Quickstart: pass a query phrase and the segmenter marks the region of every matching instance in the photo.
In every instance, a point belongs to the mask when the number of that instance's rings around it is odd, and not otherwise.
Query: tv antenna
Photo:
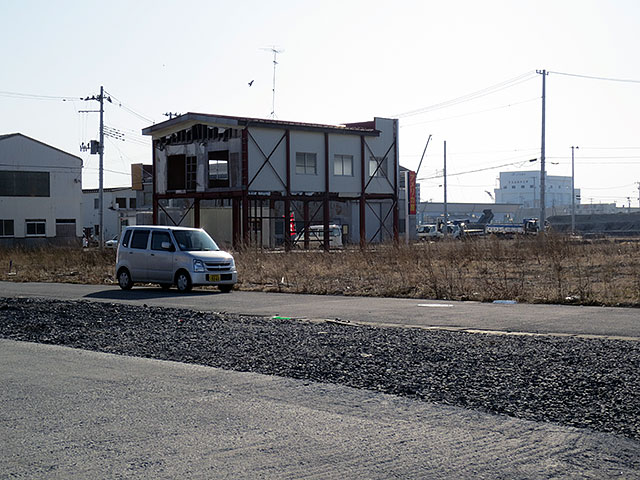
[[[275,109],[275,103],[276,81],[276,67],[278,63],[277,60],[277,55],[285,51],[281,49],[278,49],[274,46],[268,48],[262,48],[262,50],[271,51],[273,54],[273,75],[272,98],[272,110],[270,116],[272,118],[276,118]]]

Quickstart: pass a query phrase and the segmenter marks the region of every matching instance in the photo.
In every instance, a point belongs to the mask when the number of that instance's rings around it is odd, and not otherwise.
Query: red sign
[[[416,172],[409,171],[408,191],[409,211],[409,215],[416,215],[417,207],[416,209],[417,204],[416,193]]]

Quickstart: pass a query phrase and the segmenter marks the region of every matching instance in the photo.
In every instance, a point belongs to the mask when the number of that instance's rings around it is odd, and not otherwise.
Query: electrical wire
[[[602,77],[586,75],[577,74],[562,72],[549,71],[546,73],[567,76],[594,80],[618,82],[625,83],[635,83],[640,84],[640,80],[630,79],[625,79],[606,77]]]
[[[530,162],[537,161],[537,159],[530,159],[532,160],[518,161],[504,164],[495,166],[461,172],[455,173],[447,173],[447,177],[459,176],[484,171],[493,170],[504,167],[508,166],[519,165],[523,165]],[[444,173],[440,174],[437,174],[433,176],[420,178],[417,180],[426,180],[444,177]]]
[[[118,102],[118,106],[128,112],[142,120],[143,120],[150,123],[155,123],[155,121],[139,113],[131,108],[130,108],[123,104],[124,103],[112,94],[108,94],[114,101]]]
[[[421,121],[408,124],[400,125],[400,128],[408,127],[447,120],[470,116],[502,109],[508,108],[530,102],[540,100],[541,97],[538,96],[530,99],[514,103],[504,105],[488,109],[476,111],[458,115],[430,120]]]
[[[0,96],[15,98],[37,100],[45,100],[49,101],[54,100],[70,101],[83,100],[79,97],[65,96],[56,96],[42,95],[23,93],[16,92],[0,91]]]
[[[448,107],[476,99],[509,88],[537,77],[534,71],[530,71],[516,77],[468,94],[449,100],[425,107],[394,115],[390,118],[401,118],[426,113],[431,111]]]

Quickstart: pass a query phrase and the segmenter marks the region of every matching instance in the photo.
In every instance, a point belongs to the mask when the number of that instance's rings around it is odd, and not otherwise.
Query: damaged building
[[[310,226],[324,226],[324,248],[329,249],[329,225],[339,225],[344,244],[367,244],[398,240],[398,188],[399,184],[398,143],[398,120],[379,118],[367,122],[338,125],[326,125],[197,113],[187,113],[144,129],[143,134],[152,136],[153,154],[153,223],[203,227],[220,243],[238,247],[248,245],[270,248],[309,247]]]

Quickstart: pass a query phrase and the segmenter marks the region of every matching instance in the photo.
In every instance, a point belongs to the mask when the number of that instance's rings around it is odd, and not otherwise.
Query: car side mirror
[[[163,242],[161,243],[161,247],[163,250],[167,250],[172,252],[176,250],[175,249],[174,245],[170,242]]]

